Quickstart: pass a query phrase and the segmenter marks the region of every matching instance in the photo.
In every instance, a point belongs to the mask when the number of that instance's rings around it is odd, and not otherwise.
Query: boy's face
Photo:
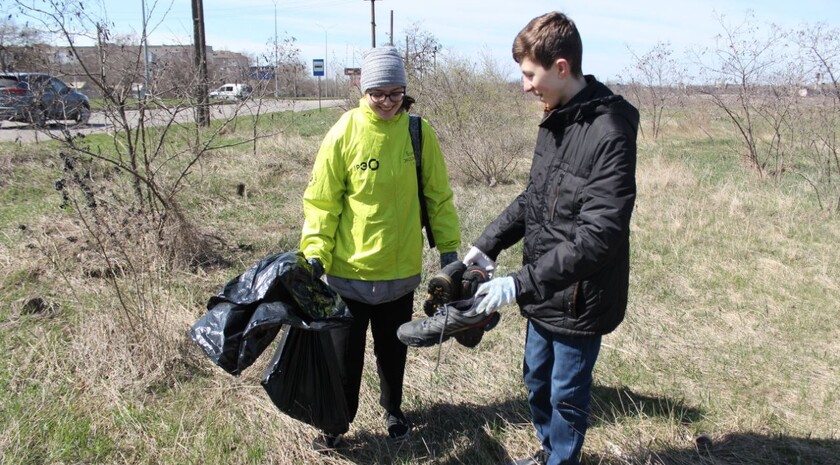
[[[556,61],[550,69],[545,69],[538,63],[527,57],[521,61],[520,66],[523,78],[523,91],[532,93],[545,103],[549,109],[553,109],[563,104],[568,100],[565,90],[568,85],[568,63],[561,59]]]

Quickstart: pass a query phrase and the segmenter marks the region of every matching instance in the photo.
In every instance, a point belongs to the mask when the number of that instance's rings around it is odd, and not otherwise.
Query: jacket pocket
[[[568,165],[564,162],[560,168],[557,180],[553,187],[547,208],[549,209],[548,221],[549,223],[553,222],[562,193],[563,181],[566,176]]]
[[[570,310],[575,318],[584,317],[594,312],[596,313],[600,311],[603,289],[601,285],[595,281],[584,280],[577,282],[574,288],[572,305]]]

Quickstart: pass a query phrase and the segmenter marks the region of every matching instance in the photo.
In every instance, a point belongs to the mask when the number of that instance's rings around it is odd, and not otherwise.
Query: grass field
[[[216,368],[186,336],[186,330],[203,312],[207,300],[222,284],[269,253],[296,248],[301,224],[301,197],[320,138],[340,113],[325,110],[264,121],[283,126],[282,134],[214,151],[202,160],[179,193],[185,212],[213,242],[228,266],[174,269],[157,266],[149,245],[138,237],[131,248],[144,271],[125,276],[120,289],[134,289],[117,300],[112,281],[98,273],[94,250],[79,219],[63,204],[54,184],[62,175],[58,144],[0,145],[0,349],[0,462],[4,464],[498,464],[532,453],[537,447],[521,378],[525,321],[514,307],[503,308],[501,323],[473,350],[449,341],[442,346],[439,368],[437,349],[409,349],[404,410],[417,426],[405,444],[389,443],[378,405],[378,383],[370,347],[363,382],[360,411],[347,437],[349,448],[329,458],[309,450],[315,430],[279,413],[260,386],[259,377],[273,350],[237,379]],[[639,142],[638,198],[632,224],[632,261],[630,301],[625,322],[605,339],[595,374],[593,415],[583,454],[585,464],[840,464],[840,216],[820,210],[807,182],[790,176],[773,183],[757,179],[738,160],[735,135],[683,113],[670,122],[660,142]],[[523,189],[529,160],[521,160],[511,182],[490,188],[462,182],[454,186],[464,242],[461,255],[494,217]],[[500,255],[501,273],[515,269],[521,259],[521,243]],[[436,270],[437,252],[426,250],[424,279]],[[232,140],[247,139],[249,128],[247,124],[225,136]],[[24,303],[41,296],[47,304],[36,312]],[[86,143],[108,145],[103,135]],[[246,185],[245,195],[236,195],[236,184]],[[418,291],[416,316],[422,315]]]

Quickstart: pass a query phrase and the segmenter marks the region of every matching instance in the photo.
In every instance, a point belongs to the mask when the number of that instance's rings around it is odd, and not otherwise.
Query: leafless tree
[[[419,78],[425,74],[434,71],[437,63],[437,56],[443,52],[443,48],[437,38],[430,32],[422,28],[422,24],[418,23],[413,23],[404,31],[405,37],[404,47],[402,51],[405,57],[406,72]]]
[[[646,111],[650,116],[650,136],[654,141],[659,139],[664,125],[670,120],[669,112],[684,105],[686,69],[673,56],[673,51],[669,43],[659,42],[653,48],[640,55],[630,48],[630,53],[634,60],[633,64],[626,72],[626,78],[628,82],[630,97],[635,100],[640,110]],[[644,125],[640,125],[640,132],[645,137]]]
[[[774,73],[778,72],[778,64],[786,62],[786,52],[783,47],[786,33],[776,25],[770,25],[767,34],[762,30],[752,12],[748,12],[739,24],[729,24],[721,14],[717,18],[723,32],[717,37],[715,46],[694,53],[704,81],[715,84],[715,88],[705,92],[724,113],[737,130],[744,150],[743,155],[748,164],[763,176],[765,172],[768,154],[764,146],[759,126],[761,109],[773,96],[772,90],[768,91],[768,86]]]
[[[26,71],[34,69],[41,69],[45,63],[46,49],[44,33],[34,28],[19,25],[12,21],[10,17],[0,19],[0,71]]]
[[[64,199],[64,206],[73,211],[87,233],[100,269],[87,271],[89,276],[107,279],[119,303],[117,308],[124,330],[139,347],[155,346],[156,341],[148,339],[166,331],[166,319],[161,317],[159,291],[177,271],[224,262],[220,249],[221,243],[215,233],[202,227],[182,209],[182,194],[198,176],[205,160],[212,151],[233,145],[250,144],[250,140],[229,141],[222,137],[232,126],[241,106],[230,116],[206,128],[194,124],[193,90],[199,74],[190,70],[170,79],[165,69],[153,75],[155,89],[171,98],[165,101],[155,94],[138,95],[132,84],[142,81],[144,63],[141,47],[116,42],[110,24],[84,7],[82,0],[17,0],[18,8],[45,33],[60,39],[77,61],[73,64],[101,97],[102,113],[113,128],[113,137],[93,142],[66,126],[46,132],[59,142],[63,177],[56,185]],[[173,67],[192,70],[191,60],[187,59],[181,64],[173,63]],[[78,47],[82,36],[94,43],[93,47]],[[255,129],[254,137],[266,137]]]
[[[840,198],[838,178],[840,177],[840,29],[820,23],[804,27],[793,34],[793,43],[798,46],[801,56],[800,60],[807,74],[813,77],[812,84],[804,90],[809,93],[809,104],[801,116],[803,137],[805,153],[811,154],[813,162],[817,169],[817,182],[811,185],[826,185],[827,192],[834,192],[835,211],[840,211]]]
[[[306,66],[300,57],[300,49],[296,46],[297,39],[284,32],[282,37],[277,40],[271,39],[267,44],[267,50],[263,57],[264,62],[273,64],[274,77],[279,95],[295,97],[308,95],[299,88],[307,84]]]
[[[510,181],[516,162],[527,157],[531,146],[531,133],[525,129],[524,121],[537,118],[537,106],[528,100],[517,84],[509,82],[492,59],[486,58],[481,66],[462,59],[446,58],[439,61],[436,71],[425,74],[421,83],[410,81],[409,85],[410,93],[417,98],[419,111],[435,127],[450,165],[452,177],[491,186]]]

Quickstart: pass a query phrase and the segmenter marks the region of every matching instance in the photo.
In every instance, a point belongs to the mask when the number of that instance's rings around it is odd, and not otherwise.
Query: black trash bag
[[[316,321],[318,329],[323,325],[332,327],[348,325],[352,316],[339,296],[321,280],[314,277],[312,266],[300,252],[286,252],[267,256],[242,274],[229,281],[217,295],[212,297],[208,303],[208,309],[220,301],[225,301],[243,305],[253,303],[280,301],[291,305],[290,309],[299,320],[289,322],[289,324],[307,327]]]
[[[345,304],[341,300],[342,312],[341,316],[332,316],[322,319],[305,320],[299,317],[300,311],[294,306],[282,301],[262,302],[254,312],[245,330],[245,338],[257,331],[264,331],[271,328],[278,328],[282,325],[289,325],[297,328],[320,331],[346,327],[351,323],[352,316]]]
[[[314,277],[312,268],[301,253],[287,252],[268,256],[244,273],[226,283],[222,290],[208,301],[208,312],[191,327],[190,336],[216,364],[232,375],[237,375],[254,363],[276,336],[282,324],[308,329],[323,330],[350,325],[352,315],[346,305],[337,294],[322,281]]]
[[[240,353],[242,336],[254,312],[253,306],[244,306],[226,302],[221,302],[212,308],[193,325],[190,330],[190,336],[216,364],[232,375],[238,375],[240,371]],[[267,345],[272,340],[268,340]]]
[[[341,434],[349,430],[350,418],[343,388],[344,383],[343,366],[339,359],[334,346],[333,337],[331,331],[315,331],[305,330],[294,327],[286,327],[271,362],[264,372],[261,383],[272,401],[280,411],[295,419],[332,434]]]

